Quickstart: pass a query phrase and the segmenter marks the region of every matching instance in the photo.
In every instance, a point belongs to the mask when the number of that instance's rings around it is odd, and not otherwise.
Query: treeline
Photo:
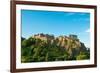
[[[60,46],[59,47],[56,43],[52,43],[52,45],[50,41],[47,41],[36,38],[31,37],[27,39],[23,38],[22,37],[21,44],[21,62],[25,63],[28,62],[42,62],[55,61],[59,61],[74,60],[83,60],[91,58],[90,57],[90,51],[89,50],[85,51],[79,51],[81,52],[77,55],[71,56],[70,55],[67,51],[67,50]],[[74,52],[73,51],[74,48],[70,48],[70,51]]]

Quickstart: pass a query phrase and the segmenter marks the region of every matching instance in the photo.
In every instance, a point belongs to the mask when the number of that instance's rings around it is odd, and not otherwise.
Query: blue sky
[[[90,25],[90,13],[74,12],[63,12],[49,11],[29,10],[21,10],[21,15],[22,23],[21,21],[22,27],[22,37],[28,38],[29,37],[33,35],[38,33],[51,34],[55,35],[56,36],[65,35],[69,36],[67,35],[72,34],[78,35],[78,37],[84,44],[85,42],[85,45],[89,47],[90,43],[90,31],[89,33]]]

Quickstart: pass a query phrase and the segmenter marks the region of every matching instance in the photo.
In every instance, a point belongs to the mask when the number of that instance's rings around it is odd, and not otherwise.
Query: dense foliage
[[[23,38],[22,37],[21,44],[22,44],[21,47],[21,62],[25,62],[23,63],[30,62],[38,62],[53,61],[59,61],[74,60],[80,60],[89,59],[90,53],[89,55],[89,51],[79,51],[81,52],[77,55],[70,56],[70,55],[67,50],[62,47],[57,45],[57,43],[51,43],[48,39],[48,41],[43,40],[31,37],[27,39]],[[70,49],[70,51],[73,51],[73,49]]]

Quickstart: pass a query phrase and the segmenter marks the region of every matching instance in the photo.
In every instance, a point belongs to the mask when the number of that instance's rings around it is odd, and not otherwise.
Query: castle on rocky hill
[[[54,36],[54,35],[45,34],[41,33],[37,34],[36,34],[31,37],[42,39],[40,40],[51,40],[56,39]],[[60,40],[65,39],[72,39],[79,40],[77,36],[78,35],[74,35],[72,34],[68,36],[62,36],[56,37]]]
[[[34,38],[38,38],[42,40],[51,40],[55,38],[53,35],[50,35],[41,33],[39,34],[33,35]]]

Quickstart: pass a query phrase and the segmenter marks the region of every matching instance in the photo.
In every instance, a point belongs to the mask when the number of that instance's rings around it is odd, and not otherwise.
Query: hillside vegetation
[[[21,40],[21,62],[25,63],[30,62],[41,62],[56,61],[60,61],[75,60],[85,60],[90,58],[90,52],[88,48],[85,48],[87,47],[83,44],[85,43],[80,42],[80,41],[76,35],[63,36],[55,37],[53,35],[45,34],[44,34],[40,33],[42,34],[37,34],[30,37],[31,38],[26,39],[22,37]]]

